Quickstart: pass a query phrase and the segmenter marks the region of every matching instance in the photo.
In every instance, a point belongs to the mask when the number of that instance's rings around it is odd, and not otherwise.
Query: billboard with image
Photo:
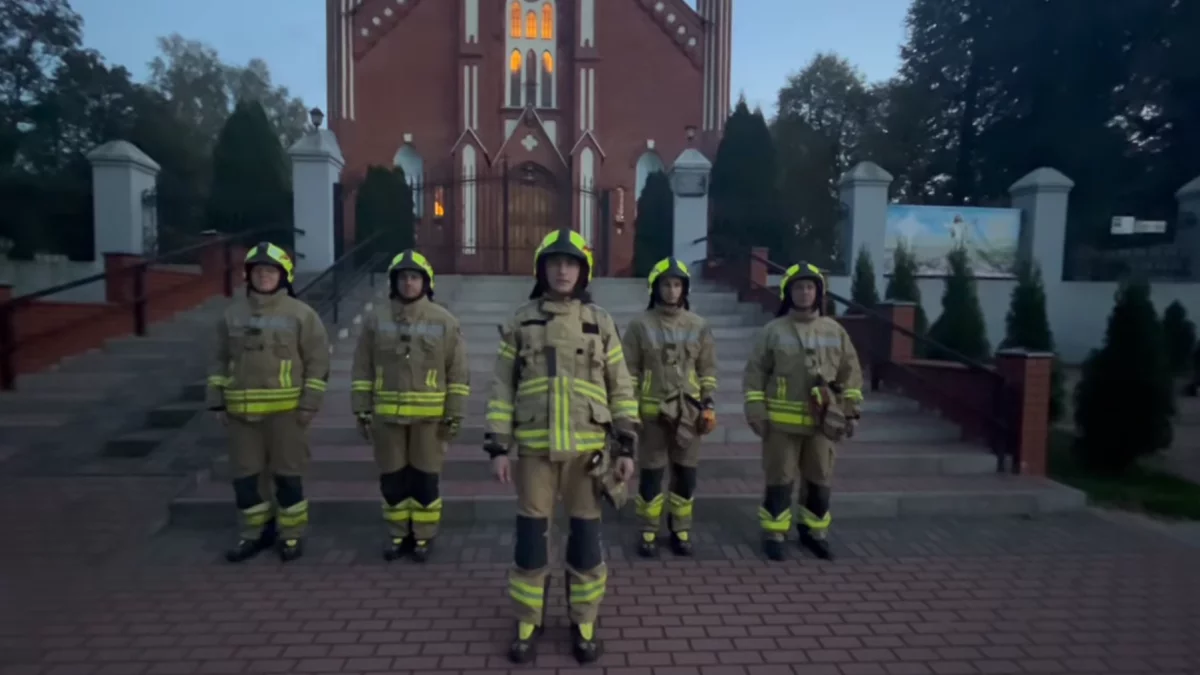
[[[892,205],[888,208],[885,238],[885,259],[882,266],[885,274],[891,274],[897,243],[903,241],[916,258],[919,276],[936,277],[948,274],[946,256],[957,244],[966,247],[976,278],[1013,278],[1017,260],[1021,221],[1020,209],[998,208]]]

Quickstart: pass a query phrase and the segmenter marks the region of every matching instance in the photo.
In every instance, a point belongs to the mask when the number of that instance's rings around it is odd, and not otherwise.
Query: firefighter
[[[853,435],[862,404],[862,377],[856,350],[844,328],[834,319],[824,316],[826,282],[818,267],[802,262],[787,269],[780,287],[781,304],[776,317],[760,331],[744,371],[745,416],[754,433],[762,439],[765,493],[759,515],[765,556],[775,561],[785,558],[784,542],[792,521],[791,505],[796,481],[801,481],[799,543],[820,559],[833,559],[826,535],[830,522],[830,487],[836,442]]]
[[[593,256],[583,236],[567,228],[547,234],[535,252],[536,283],[530,298],[501,329],[501,340],[487,408],[487,432],[482,446],[492,459],[493,472],[501,483],[515,482],[518,500],[513,565],[508,583],[516,614],[516,635],[509,649],[509,659],[518,664],[534,659],[536,639],[541,634],[549,580],[548,534],[556,500],[561,498],[569,517],[566,568],[573,654],[581,664],[598,660],[601,649],[596,632],[597,613],[606,589],[607,568],[603,558],[600,525],[602,494],[608,494],[603,485],[624,484],[635,472],[638,411],[617,328],[609,313],[592,303],[587,288],[593,269]],[[510,465],[509,448],[515,446],[519,461]]]
[[[690,532],[701,436],[710,432],[716,423],[713,395],[717,384],[714,340],[706,320],[689,310],[690,273],[683,262],[670,257],[657,262],[648,276],[650,301],[646,312],[632,321],[624,336],[624,347],[630,374],[640,394],[640,417],[643,421],[639,442],[640,474],[635,502],[642,529],[637,551],[644,557],[655,557],[658,549],[657,537],[664,508],[663,481],[669,464],[670,483],[667,507],[671,549],[678,555],[691,556],[693,546]]]
[[[324,323],[313,309],[294,297],[294,263],[283,248],[264,242],[252,247],[245,257],[246,297],[234,301],[224,312],[217,326],[217,348],[208,372],[207,405],[229,429],[234,498],[240,514],[240,539],[225,555],[230,562],[242,562],[277,543],[281,560],[288,562],[301,557],[308,520],[308,503],[304,495],[303,480],[309,461],[307,429],[323,400],[330,369],[330,347]]]
[[[410,554],[415,561],[424,562],[429,558],[443,510],[438,486],[448,441],[457,434],[464,416],[469,389],[468,364],[459,322],[448,310],[433,302],[434,270],[422,253],[407,249],[394,257],[388,269],[390,303],[376,307],[366,316],[353,359],[351,398],[360,433],[372,442],[380,476],[383,518],[390,534],[384,548],[384,559],[392,561]]]

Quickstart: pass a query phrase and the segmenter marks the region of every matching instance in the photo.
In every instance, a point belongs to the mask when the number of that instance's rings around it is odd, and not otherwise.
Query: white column
[[[297,272],[318,272],[327,269],[335,260],[334,204],[333,187],[338,181],[345,162],[333,132],[327,129],[320,129],[304,136],[289,149],[293,170],[293,192],[294,226],[305,234],[296,233]]]
[[[1180,188],[1176,193],[1179,209],[1179,216],[1177,228],[1175,234],[1175,244],[1177,248],[1186,253],[1190,253],[1193,261],[1191,272],[1192,281],[1200,280],[1200,266],[1194,261],[1200,260],[1200,177],[1197,177]]]
[[[1018,250],[1018,258],[1022,260],[1035,260],[1040,265],[1048,299],[1051,293],[1051,287],[1057,288],[1063,280],[1064,268],[1065,237],[1068,213],[1069,194],[1074,184],[1072,180],[1057,170],[1049,167],[1042,167],[1031,172],[1012,184],[1009,189],[1011,206],[1022,211]]]
[[[695,241],[708,237],[708,185],[712,164],[703,154],[693,148],[687,148],[676,158],[670,175],[674,199],[673,256],[690,266],[708,257],[708,245],[706,240]]]
[[[843,274],[850,275],[859,250],[865,248],[872,261],[876,276],[875,283],[877,289],[884,289],[887,285],[883,274],[887,264],[885,246],[888,199],[888,189],[893,179],[889,173],[873,162],[866,161],[857,164],[839,178],[839,198],[847,214],[847,219],[840,224],[841,258],[845,265]]]
[[[86,155],[92,166],[94,218],[94,248],[97,261],[106,253],[145,255],[154,253],[157,236],[157,208],[152,199],[160,166],[132,143],[118,140],[105,143]]]

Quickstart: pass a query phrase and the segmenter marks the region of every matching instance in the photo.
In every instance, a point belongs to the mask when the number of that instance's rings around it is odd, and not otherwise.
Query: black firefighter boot
[[[529,664],[536,658],[537,643],[544,630],[545,614],[545,607],[549,597],[550,579],[548,575],[544,585],[542,621],[539,625],[523,622],[518,622],[516,628],[516,634],[509,647],[508,658],[513,664]]]
[[[780,537],[776,536],[768,536],[763,539],[762,546],[763,553],[769,560],[776,561],[784,561],[786,557],[784,540]]]
[[[280,542],[278,551],[281,561],[285,563],[292,562],[302,557],[304,550],[303,539],[288,539]]]
[[[262,551],[270,548],[275,545],[277,538],[277,525],[275,520],[271,519],[265,525],[258,539],[240,539],[236,545],[225,552],[225,557],[228,562],[235,563],[240,563],[256,556]]]
[[[804,548],[811,552],[817,558],[823,560],[832,561],[834,558],[830,545],[824,536],[814,536],[808,528],[801,526],[799,529],[799,544]]]
[[[571,630],[572,644],[572,653],[579,664],[584,665],[593,663],[601,657],[602,653],[601,645],[595,633],[596,627],[595,623],[587,623],[583,624],[572,624]]]
[[[688,530],[680,530],[682,531],[672,532],[671,539],[671,547],[674,554],[678,556],[689,557],[693,555],[693,544]]]
[[[383,556],[385,561],[391,562],[405,557],[413,548],[413,541],[411,537],[391,537],[383,547]]]
[[[414,540],[412,551],[412,557],[415,562],[422,563],[426,562],[432,554],[433,546],[433,539],[426,539],[424,540]]]
[[[637,550],[640,557],[647,558],[657,558],[658,552],[657,533],[646,531],[641,533]]]

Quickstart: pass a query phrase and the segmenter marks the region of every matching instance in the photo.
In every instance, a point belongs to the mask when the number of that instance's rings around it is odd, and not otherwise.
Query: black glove
[[[636,454],[638,442],[638,437],[635,429],[632,424],[627,423],[623,420],[613,424],[612,432],[617,446],[614,450],[615,457],[626,457],[633,458]]]
[[[509,451],[509,439],[506,437],[501,437],[495,434],[485,432],[482,449],[487,453],[491,459],[501,456],[507,455]]]

